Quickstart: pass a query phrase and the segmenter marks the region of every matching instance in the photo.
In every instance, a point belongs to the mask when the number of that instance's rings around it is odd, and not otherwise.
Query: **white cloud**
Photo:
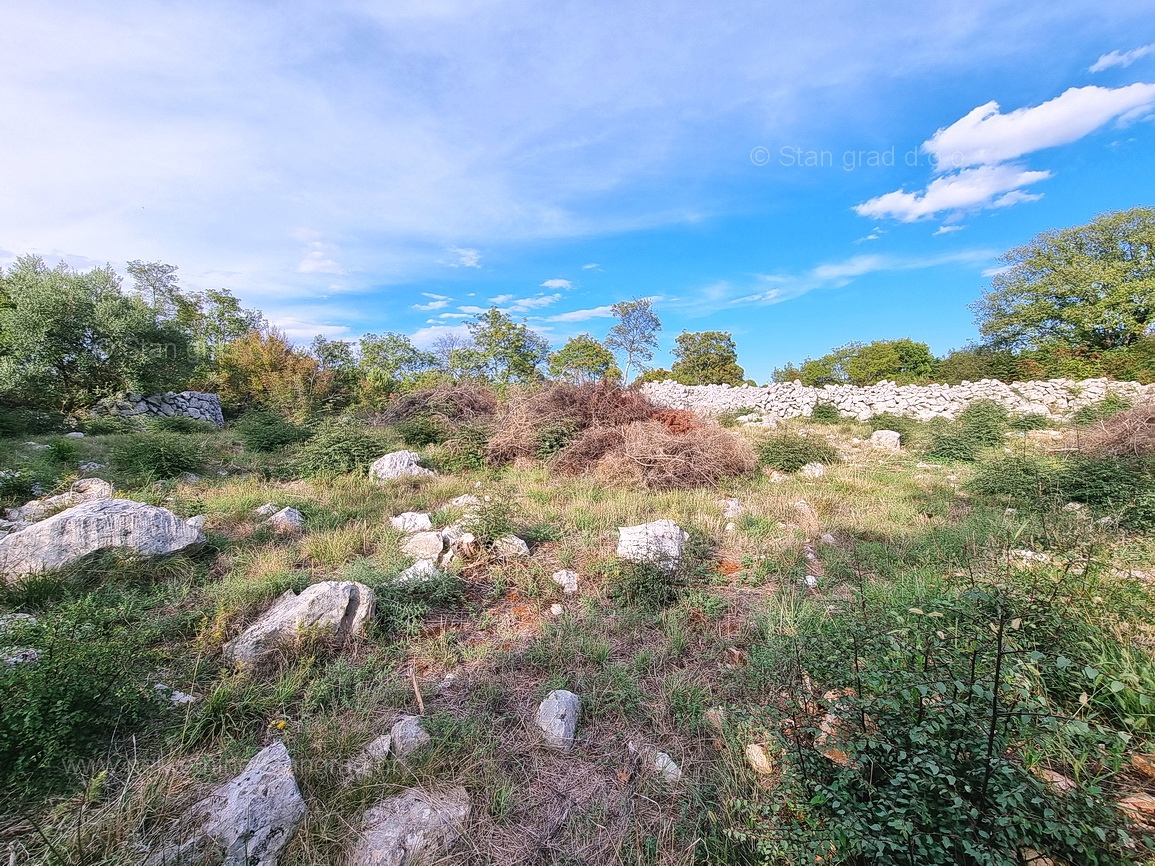
[[[599,263],[587,263],[582,266],[582,270],[601,270]]]
[[[457,260],[448,263],[448,267],[456,267],[481,268],[480,262],[481,254],[478,249],[453,247],[450,252],[457,256]]]
[[[990,102],[976,108],[950,126],[939,130],[922,146],[922,150],[932,156],[940,172],[971,166],[1001,163],[1043,149],[1074,142],[1115,119],[1132,117],[1155,107],[1155,84],[1137,83],[1116,89],[1091,86],[1069,89],[1057,97],[1037,106],[1021,108],[1003,115],[997,102]]]
[[[441,309],[447,306],[451,301],[451,299],[437,299],[424,304],[417,304],[412,306],[412,309],[420,311],[433,311]]]
[[[1128,67],[1138,60],[1150,54],[1155,51],[1155,43],[1123,52],[1115,50],[1103,55],[1089,68],[1089,72],[1096,73],[1114,67]]]
[[[615,314],[613,313],[612,305],[606,305],[584,310],[577,310],[554,315],[547,317],[546,321],[562,323],[582,322],[597,318],[613,318]]]
[[[965,226],[959,225],[951,225],[943,224],[933,234],[932,236],[940,236],[964,230]]]
[[[450,296],[447,296],[439,294],[428,292],[421,292],[421,295],[430,299],[439,300],[451,301],[454,299]]]
[[[942,213],[960,214],[984,208],[1001,207],[1024,201],[1035,200],[1041,196],[1022,193],[1021,188],[1052,177],[1050,171],[1031,171],[1015,165],[996,165],[971,168],[937,178],[924,190],[919,192],[894,191],[855,206],[856,213],[874,218],[893,218],[903,222],[912,222]]]
[[[557,302],[562,296],[559,292],[551,295],[541,295],[529,298],[515,299],[507,310],[510,312],[524,312],[532,310],[539,309],[549,306]]]
[[[570,280],[559,278],[555,278],[553,279],[549,279],[540,284],[541,287],[549,289],[560,289],[567,290],[573,288],[573,284]]]
[[[297,266],[297,273],[308,274],[320,273],[327,274],[341,274],[345,273],[341,266],[335,261],[322,249],[312,249],[300,262]],[[313,246],[320,246],[318,243]]]
[[[511,294],[503,294],[487,299],[492,303],[500,305],[508,302],[514,299],[515,295]]]
[[[440,325],[436,324],[421,328],[410,335],[410,339],[414,346],[420,349],[427,350],[433,348],[438,339],[447,335],[455,336],[468,341],[470,334],[467,325]]]
[[[276,328],[285,334],[290,341],[296,344],[302,344],[310,342],[314,337],[319,335],[328,338],[348,337],[351,329],[347,326],[321,323],[290,316],[273,317],[270,323]]]

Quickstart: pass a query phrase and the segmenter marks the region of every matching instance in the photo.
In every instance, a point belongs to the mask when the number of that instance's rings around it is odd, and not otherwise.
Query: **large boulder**
[[[163,556],[197,548],[205,543],[205,534],[167,509],[123,499],[98,499],[68,509],[0,539],[0,573],[11,581],[15,578],[58,569],[99,551],[121,549],[145,556]]]
[[[39,500],[33,500],[18,508],[6,509],[6,518],[14,523],[26,525],[42,519],[54,513],[73,506],[114,496],[114,488],[109,482],[98,478],[86,478],[75,481],[67,492]]]
[[[369,466],[369,476],[378,480],[389,480],[407,476],[416,477],[436,477],[434,472],[419,465],[420,456],[417,452],[402,450],[382,456]]]
[[[339,640],[360,632],[372,615],[375,599],[373,591],[363,584],[349,581],[322,581],[308,587],[298,595],[290,591],[281,596],[268,611],[236,638],[224,646],[224,656],[235,664],[252,665],[261,662],[285,643],[295,639],[302,630],[311,629],[323,630]]]
[[[671,571],[675,569],[680,561],[688,535],[672,520],[665,519],[633,527],[619,527],[619,541],[617,547],[617,555],[621,558],[629,561],[650,563]]]
[[[440,861],[462,834],[471,811],[469,797],[464,788],[456,787],[441,792],[431,793],[410,789],[382,801],[369,809],[363,817],[360,831],[347,857],[348,866],[426,866]]]
[[[262,750],[249,762],[242,773],[190,808],[178,821],[168,839],[147,858],[145,866],[258,866],[276,866],[280,854],[292,839],[306,812],[306,805],[297,784],[288,752],[283,743],[275,742]]]

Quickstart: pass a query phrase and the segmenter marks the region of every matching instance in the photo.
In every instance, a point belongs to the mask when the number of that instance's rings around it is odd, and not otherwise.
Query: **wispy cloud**
[[[612,310],[612,305],[605,305],[588,309],[578,310],[552,315],[545,319],[550,322],[565,323],[581,322],[599,318],[613,318],[614,314]]]
[[[1096,73],[1114,67],[1128,67],[1138,60],[1155,52],[1155,43],[1122,52],[1115,50],[1103,55],[1089,68],[1089,72]]]
[[[1035,107],[1020,108],[1004,115],[996,101],[977,107],[952,125],[938,130],[920,149],[931,156],[938,176],[921,191],[895,190],[857,205],[854,209],[861,216],[912,222],[947,214],[949,222],[977,210],[1006,207],[1040,199],[1042,194],[1026,192],[1026,188],[1052,177],[1051,171],[1028,169],[1012,160],[1045,149],[1074,142],[1112,121],[1127,122],[1155,108],[1155,84],[1138,83],[1115,89],[1093,86],[1069,89],[1059,96]]]
[[[582,270],[601,270],[599,263],[588,263],[583,265],[582,266]]]
[[[515,295],[511,294],[503,294],[487,299],[492,303],[499,305],[504,304],[514,299]]]
[[[540,284],[541,287],[549,289],[558,289],[567,290],[572,289],[574,284],[569,279],[556,278],[552,279],[549,279]]]
[[[475,268],[481,268],[480,264],[481,254],[479,250],[471,248],[466,248],[454,247],[450,249],[450,253],[456,256],[456,260],[451,261],[447,263],[449,267],[458,268],[458,267]]]

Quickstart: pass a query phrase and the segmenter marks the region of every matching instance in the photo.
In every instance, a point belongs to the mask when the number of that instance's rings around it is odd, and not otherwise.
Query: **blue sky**
[[[5,0],[0,18],[0,264],[28,251],[83,267],[138,258],[176,263],[187,288],[227,286],[299,341],[394,329],[424,344],[495,303],[559,343],[576,333],[606,334],[608,304],[632,297],[655,297],[665,351],[682,329],[733,331],[747,375],[765,381],[774,367],[852,340],[913,337],[942,353],[975,337],[968,304],[982,293],[999,254],[1045,229],[1083,223],[1102,211],[1155,203],[1155,2],[856,3],[526,2],[432,0],[381,2],[66,2]]]

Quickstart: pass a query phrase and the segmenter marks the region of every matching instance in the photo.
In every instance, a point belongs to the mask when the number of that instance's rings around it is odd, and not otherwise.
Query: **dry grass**
[[[1095,456],[1138,457],[1155,457],[1155,402],[1147,402],[1116,414],[1102,421],[1083,434],[1080,444],[1080,451]]]
[[[400,397],[375,419],[375,423],[384,425],[396,423],[423,415],[438,416],[454,422],[469,421],[493,415],[498,405],[496,397],[491,390],[482,386],[463,384],[433,388],[419,391]]]

